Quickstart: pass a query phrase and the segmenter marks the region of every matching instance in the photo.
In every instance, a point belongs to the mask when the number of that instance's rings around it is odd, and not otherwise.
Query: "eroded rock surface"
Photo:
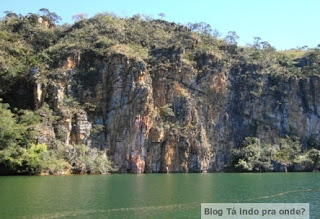
[[[141,173],[170,172],[210,172],[225,171],[232,167],[232,149],[240,146],[245,137],[252,136],[260,138],[263,143],[277,143],[281,137],[293,133],[305,141],[309,138],[319,139],[320,124],[319,113],[320,102],[319,77],[313,76],[307,79],[298,79],[294,77],[279,81],[271,74],[260,72],[256,74],[249,67],[237,68],[214,56],[201,57],[198,68],[182,60],[183,50],[157,52],[168,58],[166,63],[151,60],[147,62],[130,58],[123,54],[114,54],[101,60],[95,60],[97,71],[92,74],[75,74],[80,68],[82,60],[78,56],[76,63],[74,58],[68,58],[63,76],[48,84],[35,84],[35,106],[37,107],[44,102],[43,91],[47,96],[47,102],[52,103],[60,118],[55,130],[60,130],[60,139],[67,144],[84,144],[104,150],[121,172]],[[69,97],[88,107],[70,110],[62,103]],[[277,171],[286,171],[280,165]]]

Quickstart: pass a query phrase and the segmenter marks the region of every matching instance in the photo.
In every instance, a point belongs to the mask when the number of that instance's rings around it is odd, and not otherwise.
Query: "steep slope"
[[[136,17],[123,19],[106,14],[100,14],[91,19],[80,21],[69,27],[55,27],[51,28],[34,23],[30,24],[27,17],[7,19],[1,23],[2,33],[16,34],[23,44],[35,47],[23,53],[9,50],[10,37],[2,38],[2,66],[1,83],[9,87],[1,89],[1,97],[13,107],[32,110],[42,116],[42,121],[37,127],[38,134],[32,141],[38,144],[46,144],[49,149],[57,150],[58,145],[67,148],[83,144],[89,148],[96,148],[108,157],[121,172],[141,173],[146,172],[212,172],[234,170],[234,164],[244,161],[253,167],[240,170],[253,171],[315,170],[319,168],[318,155],[312,157],[310,153],[312,147],[318,154],[320,123],[318,111],[320,106],[319,81],[319,50],[278,52],[265,42],[257,42],[251,47],[241,48],[230,42],[214,38],[206,31],[201,30],[193,31],[187,27],[159,20],[146,21]],[[270,154],[264,159],[260,153],[252,165],[253,155],[238,156],[234,149],[243,149],[243,142],[248,136],[260,139],[263,148],[270,144]],[[282,141],[291,138],[298,138],[303,149],[296,150],[296,155],[287,157]],[[22,64],[20,76],[10,72],[10,68],[21,60],[23,56],[28,60]],[[41,43],[33,39],[40,33],[52,34],[52,41]],[[28,23],[27,33],[21,34],[22,29],[13,22]],[[50,108],[55,119],[51,121],[48,114],[42,113],[44,107]],[[263,162],[272,163],[272,168],[266,168]],[[34,59],[28,61],[31,53]],[[8,85],[6,81],[16,81]]]

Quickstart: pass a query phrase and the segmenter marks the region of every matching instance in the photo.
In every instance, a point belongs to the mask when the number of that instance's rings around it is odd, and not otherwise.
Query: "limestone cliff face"
[[[277,143],[282,136],[293,134],[298,136],[305,142],[311,139],[319,140],[320,122],[319,116],[320,104],[319,77],[313,76],[306,79],[289,78],[280,80],[275,76],[262,70],[258,73],[251,66],[237,67],[212,55],[202,56],[197,59],[197,65],[191,65],[183,59],[184,51],[180,49],[168,51],[154,51],[153,57],[165,57],[164,61],[151,58],[147,61],[132,59],[123,54],[115,54],[93,61],[97,71],[92,72],[84,67],[86,60],[80,56],[68,58],[60,76],[53,79],[49,82],[40,82],[34,78],[34,91],[35,107],[39,108],[44,102],[48,103],[61,118],[50,130],[45,132],[67,144],[84,144],[104,150],[121,172],[141,173],[172,172],[211,172],[224,171],[232,166],[232,149],[240,146],[246,136],[259,137],[263,143]],[[85,107],[76,107],[71,99]]]

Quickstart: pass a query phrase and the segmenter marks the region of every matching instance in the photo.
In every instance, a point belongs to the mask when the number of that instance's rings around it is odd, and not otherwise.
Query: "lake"
[[[200,218],[200,202],[234,202],[260,203],[291,202],[310,203],[311,218],[320,218],[320,173],[215,173],[213,174],[148,174],[134,175],[130,174],[94,175],[48,176],[6,176],[0,177],[0,218]]]

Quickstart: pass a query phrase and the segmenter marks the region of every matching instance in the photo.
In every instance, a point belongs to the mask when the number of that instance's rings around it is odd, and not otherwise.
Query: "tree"
[[[0,98],[0,124],[4,124],[0,126],[0,150],[13,146],[18,145],[21,140],[22,142],[22,139],[25,133],[26,129],[27,128],[17,123],[17,120],[13,113],[12,114],[9,108],[9,105],[1,102],[2,101]]]
[[[273,158],[278,161],[286,163],[291,164],[296,157],[300,154],[301,150],[301,145],[298,137],[293,136],[293,137],[286,136],[286,138],[280,139],[279,150],[280,148],[280,150],[276,152]]]
[[[152,15],[141,14],[143,15],[141,15],[143,19],[143,20],[147,21],[151,21],[152,19]]]
[[[28,148],[26,149],[22,155],[22,164],[26,166],[26,170],[28,173],[35,174],[41,173],[46,167],[47,166],[46,163],[45,154],[48,153],[47,149],[47,145],[43,144],[33,144]]]
[[[254,37],[254,40],[253,45],[248,44],[250,45],[248,46],[252,46],[254,49],[258,50],[273,51],[274,51],[274,48],[266,41],[261,41],[261,38],[259,37]]]
[[[212,36],[215,38],[217,38],[221,36],[221,33],[215,28],[216,29],[212,30]]]
[[[38,15],[33,13],[28,13],[26,16],[27,20],[28,19],[30,23],[34,25],[38,23]]]
[[[261,41],[261,46],[263,50],[272,49],[273,50],[274,49],[267,41],[263,41],[262,43]]]
[[[73,15],[72,14],[72,19],[76,21],[75,22],[81,21],[86,19],[88,15],[87,13],[78,13]]]
[[[158,17],[159,16],[162,21],[164,17],[165,17],[167,16],[163,13],[158,13]]]
[[[254,41],[253,46],[255,49],[261,49],[261,38],[259,37],[254,37]]]
[[[195,31],[201,33],[199,34],[204,34],[208,35],[212,32],[212,28],[211,28],[210,24],[208,24],[204,22],[199,22],[201,23],[188,23],[187,26],[192,30],[190,31]]]
[[[69,163],[72,164],[72,171],[75,173],[85,173],[102,174],[106,173],[110,171],[115,171],[116,169],[112,167],[112,164],[108,159],[104,153],[100,151],[95,148],[90,148],[84,145],[73,145],[75,146],[71,146],[67,147],[67,153],[69,154],[67,157]]]
[[[308,158],[309,158],[313,161],[314,167],[314,169],[319,169],[320,167],[320,152],[319,150],[312,148],[314,149],[309,150],[307,153]]]
[[[132,19],[135,20],[140,20],[142,18],[141,14],[136,14],[132,16]]]
[[[5,17],[10,18],[18,18],[18,15],[17,14],[10,11],[4,11],[5,15],[6,13]]]
[[[248,172],[246,171],[268,171],[272,170],[271,159],[271,157],[273,153],[272,149],[270,145],[261,145],[260,139],[252,137],[246,137],[243,143],[244,146],[242,148],[234,150],[233,153],[237,158],[238,159],[234,167],[240,171]]]
[[[43,16],[44,17],[48,18],[50,21],[54,23],[54,24],[59,23],[60,19],[61,20],[63,19],[54,12],[50,12],[48,9],[44,8],[42,8],[39,10],[39,14]]]
[[[237,43],[237,39],[238,41],[239,37],[235,31],[229,31],[226,36],[225,39],[227,42],[233,45],[236,45]]]

